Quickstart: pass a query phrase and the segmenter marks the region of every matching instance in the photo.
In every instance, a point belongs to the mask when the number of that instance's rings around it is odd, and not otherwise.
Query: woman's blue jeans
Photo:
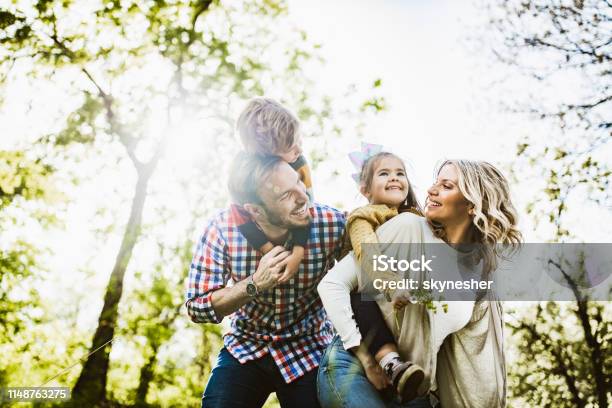
[[[322,408],[359,408],[363,407],[374,408],[432,408],[427,397],[418,398],[409,402],[402,404],[393,396],[386,396],[377,391],[375,387],[370,383],[360,362],[353,354],[344,349],[340,338],[336,336],[324,354],[320,363],[317,380],[318,396]]]

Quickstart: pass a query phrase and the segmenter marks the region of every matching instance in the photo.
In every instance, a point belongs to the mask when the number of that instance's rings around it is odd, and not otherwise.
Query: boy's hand
[[[292,278],[297,272],[300,264],[303,259],[304,253],[304,248],[300,246],[295,246],[293,249],[291,254],[287,257],[285,269],[278,281],[278,283],[282,283],[286,282]]]

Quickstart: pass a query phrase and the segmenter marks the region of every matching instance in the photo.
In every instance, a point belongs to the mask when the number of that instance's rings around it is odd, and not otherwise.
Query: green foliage
[[[58,193],[54,190],[53,179],[54,169],[39,158],[35,158],[23,151],[0,151],[0,231],[9,231],[13,234],[3,232],[0,252],[0,339],[8,339],[25,329],[30,324],[41,321],[35,316],[40,304],[40,297],[32,284],[36,273],[42,273],[39,257],[44,251],[44,246],[35,244],[28,235],[27,225],[35,219],[47,226],[55,222],[56,218],[50,211],[37,209],[36,203],[46,204],[58,197]]]
[[[137,273],[138,287],[123,303],[121,315],[123,323],[117,341],[121,343],[126,352],[138,356],[137,360],[124,361],[119,359],[109,374],[109,380],[112,399],[126,404],[140,406],[193,406],[199,403],[203,386],[206,382],[211,370],[210,356],[217,352],[221,345],[220,327],[213,325],[194,326],[190,323],[182,309],[183,299],[183,278],[191,259],[192,241],[185,241],[183,245],[178,247],[167,247],[158,242],[159,256],[152,274]],[[194,355],[193,359],[184,359],[185,354]],[[186,343],[181,341],[188,337],[192,342]],[[181,348],[186,346],[190,348],[187,352]]]
[[[573,303],[543,302],[516,321],[511,321],[507,324],[512,333],[512,346],[523,358],[513,365],[509,386],[510,397],[515,401],[532,406],[574,407],[579,406],[597,406],[597,390],[591,357],[593,350],[586,342],[577,305]],[[586,304],[591,331],[603,349],[608,351],[612,340],[612,328],[610,310],[605,302],[587,302]],[[604,373],[609,383],[612,372],[612,361],[608,352],[603,361]]]
[[[83,104],[68,115],[64,129],[56,135],[51,136],[50,142],[58,146],[64,146],[73,143],[79,143],[83,144],[92,143],[95,139],[97,130],[95,126],[100,115],[104,113],[104,106],[100,98],[88,92],[83,92]]]
[[[41,158],[31,159],[24,151],[0,151],[0,210],[4,209],[17,199],[29,200],[49,198],[52,190],[49,182],[53,169],[50,165],[45,164]]]
[[[487,32],[493,55],[515,79],[520,78],[528,89],[510,101],[504,100],[506,108],[517,115],[539,120],[545,133],[532,132],[517,143],[513,172],[520,181],[538,185],[539,192],[527,203],[526,210],[536,223],[547,222],[554,227],[551,242],[589,238],[575,236],[568,226],[566,215],[574,209],[568,205],[576,199],[583,204],[588,200],[604,208],[609,207],[612,197],[610,164],[606,156],[606,146],[610,141],[610,63],[612,56],[610,45],[610,3],[595,0],[566,2],[553,2],[542,0],[522,0],[500,1],[493,0],[485,3],[490,24]],[[517,320],[509,323],[515,342],[516,357],[509,372],[511,400],[518,405],[564,407],[609,406],[612,363],[608,352],[610,345],[610,308],[608,304],[584,301],[576,291],[576,302],[566,303],[545,302],[527,310],[527,315],[517,315]],[[560,87],[574,92],[559,92]]]
[[[9,12],[4,10],[0,10],[0,29],[5,29],[10,26],[16,23],[18,19],[18,17]]]
[[[0,249],[0,339],[8,339],[22,330],[30,323],[35,323],[40,320],[32,317],[32,312],[36,310],[40,299],[34,288],[30,286],[32,281],[31,276],[32,272],[36,266],[37,256],[37,250],[32,244],[22,241],[17,241],[8,249]]]

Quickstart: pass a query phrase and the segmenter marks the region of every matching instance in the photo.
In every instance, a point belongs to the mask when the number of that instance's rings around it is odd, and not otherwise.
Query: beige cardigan
[[[494,300],[489,293],[489,299],[476,302],[449,302],[449,311],[433,313],[420,304],[410,304],[397,313],[389,302],[382,300],[378,302],[387,324],[391,328],[403,358],[419,364],[426,372],[426,380],[419,391],[423,395],[429,390],[436,392],[444,408],[464,407],[477,408],[505,407],[506,394],[506,373],[503,348],[503,314],[500,303]],[[360,270],[353,256],[349,254],[331,269],[319,285],[319,293],[329,317],[347,349],[359,345],[362,340],[350,307],[350,292],[362,286]],[[442,243],[433,235],[424,217],[404,212],[383,224],[377,231],[380,243]],[[396,257],[414,257],[421,254],[397,253]],[[393,246],[399,250],[410,246]],[[426,246],[421,246],[422,251],[426,252]]]

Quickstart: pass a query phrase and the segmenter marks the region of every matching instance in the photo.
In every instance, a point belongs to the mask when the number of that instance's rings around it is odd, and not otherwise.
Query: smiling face
[[[428,190],[428,196],[426,202],[425,215],[427,219],[445,225],[453,224],[457,225],[469,220],[473,206],[464,196],[459,188],[458,172],[454,164],[448,163],[441,168],[435,182]]]
[[[259,195],[263,204],[264,216],[268,223],[276,227],[288,229],[298,227],[308,226],[310,219],[309,202],[305,187],[301,181],[298,174],[286,163],[282,162],[272,171],[259,189]]]
[[[402,161],[393,156],[386,156],[379,160],[374,169],[369,187],[365,186],[362,187],[362,194],[368,199],[371,204],[385,204],[392,207],[398,207],[406,198],[408,193],[409,185],[405,170]]]

